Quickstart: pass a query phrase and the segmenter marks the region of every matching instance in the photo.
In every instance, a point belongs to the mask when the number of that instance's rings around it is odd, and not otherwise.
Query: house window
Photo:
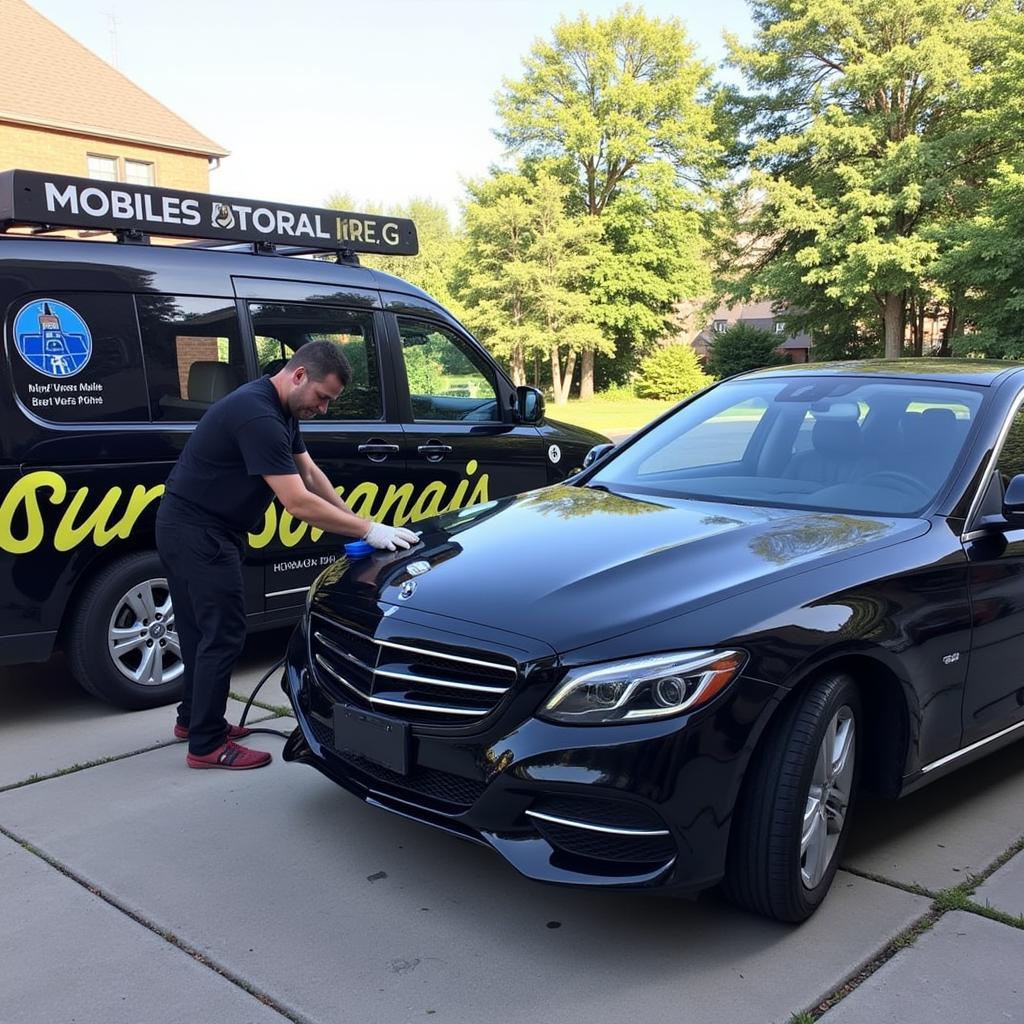
[[[714,321],[712,327],[714,333],[724,333],[728,327],[728,323],[725,319]]]
[[[118,159],[114,157],[95,155],[87,155],[88,177],[99,180],[118,181]]]
[[[154,163],[126,159],[124,163],[125,175],[124,179],[126,183],[138,185],[151,186],[155,184]]]
[[[781,334],[785,333],[786,325],[785,321],[775,321],[774,326],[774,330],[775,334]]]

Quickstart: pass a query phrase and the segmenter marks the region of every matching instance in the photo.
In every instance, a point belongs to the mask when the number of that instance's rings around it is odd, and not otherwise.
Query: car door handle
[[[422,455],[430,462],[436,462],[440,461],[447,455],[452,453],[453,447],[449,445],[438,442],[431,442],[417,447],[418,453]]]
[[[366,456],[371,462],[382,462],[386,460],[389,455],[395,454],[400,451],[400,446],[396,444],[388,443],[377,441],[372,441],[367,443],[359,445],[357,448],[358,453]]]

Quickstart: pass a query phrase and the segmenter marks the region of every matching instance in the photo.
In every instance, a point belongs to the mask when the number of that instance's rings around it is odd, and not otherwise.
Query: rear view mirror
[[[1024,474],[1018,474],[1011,479],[1004,494],[1002,505],[1002,514],[1006,521],[1013,526],[1024,526]]]
[[[543,392],[536,388],[525,386],[517,386],[516,391],[516,410],[520,422],[530,424],[540,423],[544,419],[545,411],[545,401]]]

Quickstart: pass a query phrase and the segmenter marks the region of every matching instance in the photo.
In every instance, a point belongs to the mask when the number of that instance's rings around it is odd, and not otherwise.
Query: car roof
[[[825,362],[768,367],[738,375],[729,379],[738,380],[780,375],[813,377],[820,376],[851,375],[876,378],[909,379],[927,377],[940,382],[990,386],[1002,378],[1024,369],[1024,361],[938,357],[919,357],[910,359]]]
[[[289,281],[297,281],[392,291],[416,297],[438,305],[435,299],[414,285],[390,274],[354,263],[337,263],[332,260],[315,259],[283,254],[268,254],[224,248],[197,247],[171,244],[124,244],[113,241],[0,234],[0,261],[13,260],[21,262],[66,263],[76,271],[98,266],[136,271],[157,276],[167,272],[205,273]],[[151,286],[137,289],[144,291],[151,290]]]

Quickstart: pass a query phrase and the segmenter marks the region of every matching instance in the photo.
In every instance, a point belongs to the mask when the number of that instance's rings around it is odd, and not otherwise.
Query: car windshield
[[[915,514],[932,502],[955,466],[982,400],[982,389],[918,379],[768,376],[726,383],[695,399],[608,462],[587,485],[660,496],[821,510],[896,515]]]

